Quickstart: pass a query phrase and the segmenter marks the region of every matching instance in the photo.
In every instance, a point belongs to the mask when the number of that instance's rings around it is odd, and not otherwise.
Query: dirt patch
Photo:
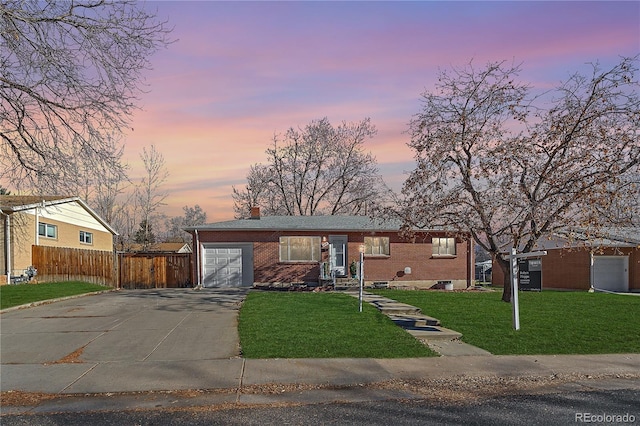
[[[65,364],[82,363],[85,362],[81,360],[80,357],[84,351],[85,346],[83,346],[73,352],[58,360],[44,364],[44,365]]]
[[[54,399],[91,398],[113,397],[118,396],[143,397],[149,395],[159,394],[170,395],[173,397],[181,399],[189,399],[199,397],[204,395],[236,393],[237,389],[222,389],[218,390],[187,390],[165,391],[132,392],[114,393],[76,394],[61,394],[19,391],[0,391],[0,406],[13,406],[17,407],[24,406],[37,406],[42,403]]]
[[[36,406],[45,401],[59,397],[56,394],[40,393],[16,391],[2,391],[0,394],[0,406]]]

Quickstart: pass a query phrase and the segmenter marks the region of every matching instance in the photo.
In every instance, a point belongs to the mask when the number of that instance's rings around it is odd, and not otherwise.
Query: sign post
[[[519,310],[518,292],[519,288],[518,283],[519,274],[518,261],[520,259],[536,258],[547,254],[547,252],[543,251],[524,253],[518,255],[515,248],[512,248],[510,256],[511,278],[512,304],[513,308],[512,312],[513,316],[513,327],[516,331],[520,329]]]
[[[518,289],[518,270],[516,250],[515,248],[512,248],[510,257],[511,277],[511,288],[512,310],[513,327],[516,331],[520,329],[519,316]]]
[[[360,255],[359,268],[359,312],[362,312],[363,293],[364,279],[364,252],[365,248],[362,244],[359,248]]]

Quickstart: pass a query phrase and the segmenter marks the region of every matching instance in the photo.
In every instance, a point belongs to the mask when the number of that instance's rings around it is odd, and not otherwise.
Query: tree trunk
[[[497,256],[496,260],[501,269],[503,273],[503,291],[502,300],[505,302],[511,302],[511,274],[510,261],[506,260],[499,256]]]

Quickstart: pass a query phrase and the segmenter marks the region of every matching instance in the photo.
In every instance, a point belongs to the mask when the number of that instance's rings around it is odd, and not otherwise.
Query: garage
[[[223,245],[209,244],[204,244],[202,252],[202,286],[208,288],[217,288],[251,286],[253,283],[253,248],[251,244],[227,244]]]
[[[629,289],[628,272],[629,258],[626,256],[594,256],[592,269],[593,279],[593,285],[596,289],[619,292],[627,292]]]

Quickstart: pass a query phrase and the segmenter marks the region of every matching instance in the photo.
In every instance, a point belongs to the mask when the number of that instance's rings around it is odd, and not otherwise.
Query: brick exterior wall
[[[302,236],[329,237],[329,235],[348,235],[348,265],[353,261],[359,261],[359,246],[364,243],[364,236],[384,236],[390,238],[390,256],[365,256],[365,278],[367,282],[384,281],[392,285],[408,285],[427,288],[442,280],[451,280],[456,288],[465,288],[470,285],[469,278],[470,274],[468,265],[474,264],[472,258],[473,246],[467,241],[457,240],[455,258],[437,258],[432,255],[431,237],[444,236],[443,234],[430,234],[420,235],[412,242],[404,240],[395,232],[385,232],[367,233],[363,232],[295,231],[211,231],[201,230],[199,234],[200,243],[234,243],[253,242],[254,282],[264,283],[281,282],[317,282],[320,274],[320,266],[318,262],[279,262],[279,237],[284,236]],[[322,250],[322,261],[328,261],[328,250]],[[404,274],[405,267],[411,268],[411,274]],[[197,245],[194,235],[194,248]]]
[[[555,249],[547,250],[547,255],[542,257],[542,285],[543,289],[589,290],[591,281],[591,263],[589,250],[583,248],[570,250],[566,249]],[[624,248],[616,249],[611,248],[599,251],[595,255],[629,255],[629,291],[640,291],[640,248]],[[492,270],[492,285],[502,286],[504,275],[498,265],[494,263]]]

